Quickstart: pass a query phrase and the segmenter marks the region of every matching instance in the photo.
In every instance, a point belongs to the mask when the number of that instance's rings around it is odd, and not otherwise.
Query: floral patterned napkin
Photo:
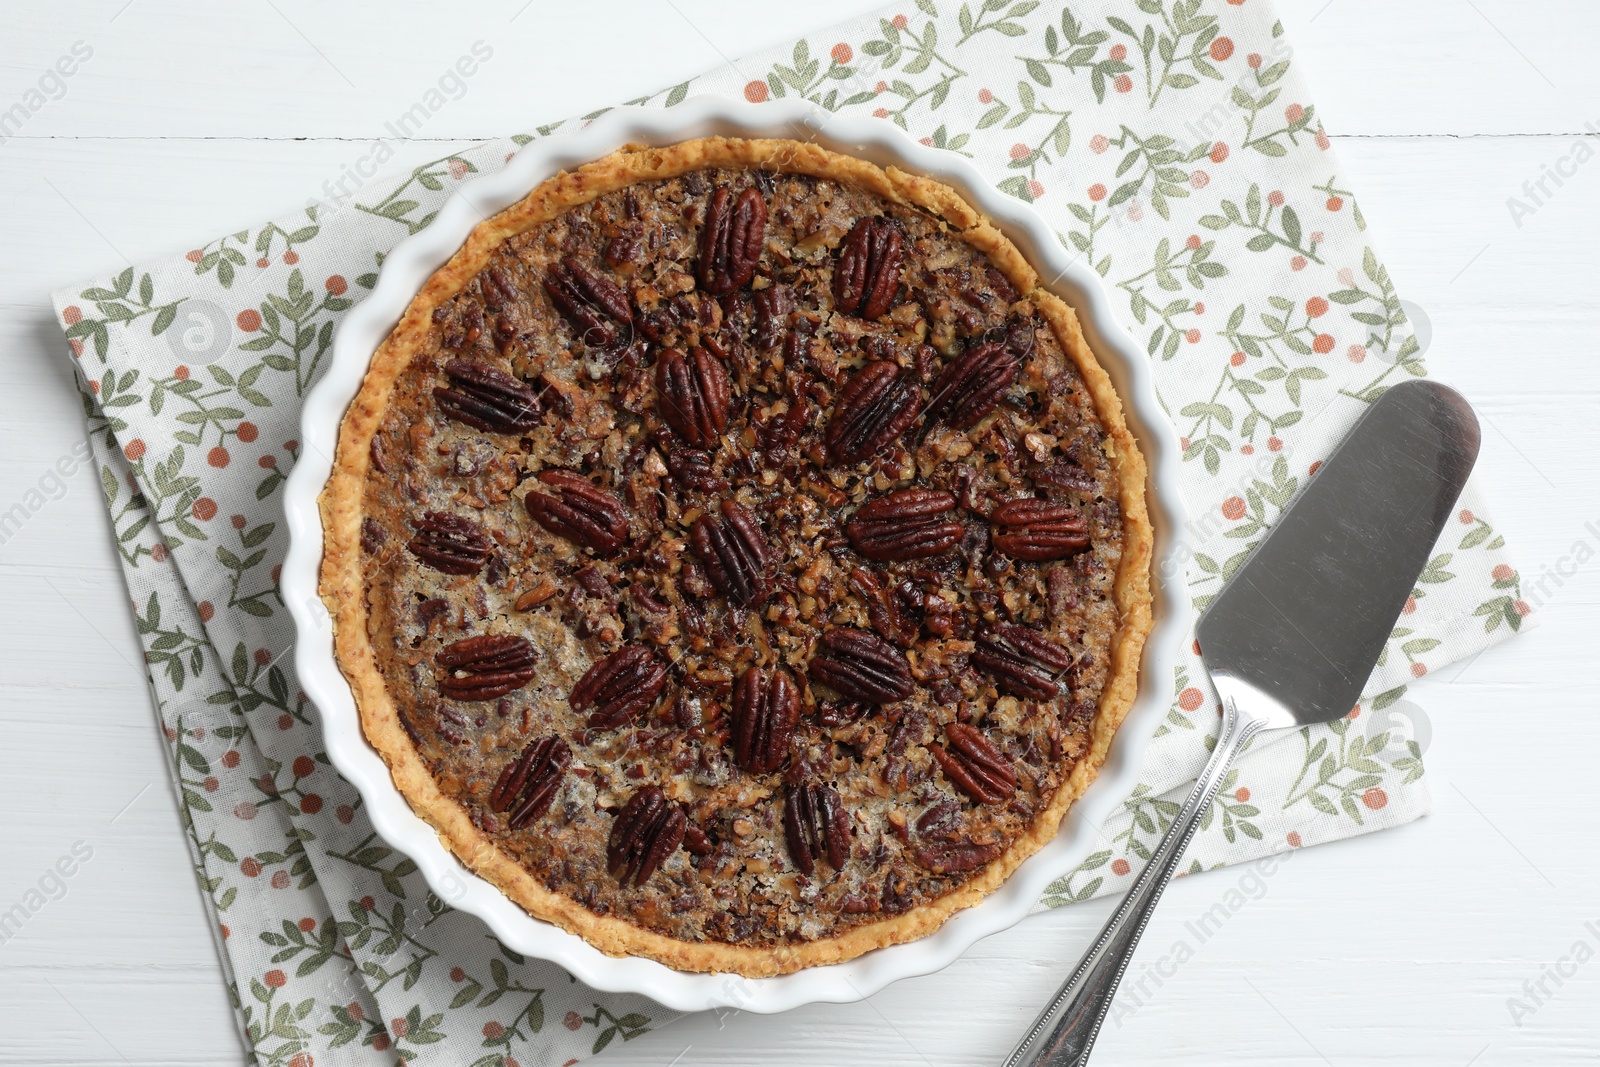
[[[136,615],[196,873],[204,887],[245,1043],[257,1063],[567,1064],[665,1024],[672,1015],[643,998],[591,992],[552,964],[519,956],[429,892],[411,862],[374,836],[355,791],[334,773],[322,751],[318,718],[285,662],[294,636],[276,584],[285,540],[278,493],[296,457],[300,400],[320,374],[339,318],[373,285],[384,252],[425,225],[461,180],[499,169],[520,144],[578,128],[570,119],[370,182],[349,197],[218,238],[185,254],[55,294],[55,306],[79,369],[88,428]],[[836,112],[874,115],[933,145],[969,156],[1002,190],[1038,206],[1067,246],[1102,275],[1156,369],[1161,395],[1182,436],[1194,555],[1180,576],[1203,606],[1369,402],[1391,382],[1424,373],[1421,351],[1268,3],[1254,0],[906,0],[900,5],[632,102],[669,107],[693,93],[724,93],[754,102],[800,95]],[[1234,770],[1189,855],[1193,871],[1404,823],[1428,809],[1418,709],[1401,700],[1409,682],[1518,631],[1528,611],[1500,538],[1472,488],[1417,587],[1362,703],[1349,719],[1259,741]],[[1149,750],[1137,787],[1084,867],[1051,886],[1040,908],[1125,889],[1189,788],[1213,741],[1215,697],[1192,653],[1172,680],[1174,703]]]

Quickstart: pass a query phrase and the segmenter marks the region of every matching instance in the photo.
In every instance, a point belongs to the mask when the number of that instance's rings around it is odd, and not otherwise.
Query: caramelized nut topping
[[[607,852],[609,873],[623,885],[642,886],[683,841],[688,824],[687,817],[681,808],[669,802],[659,786],[649,785],[637,790],[615,817],[609,839]]]
[[[439,408],[447,417],[482,431],[506,434],[527,433],[539,424],[542,410],[538,397],[531,388],[505,372],[476,360],[458,357],[448,361],[443,369],[451,384],[447,387],[435,387],[433,394]]]
[[[731,389],[725,366],[704,347],[695,347],[687,357],[677,349],[663,349],[659,354],[655,372],[659,411],[663,420],[691,447],[699,449],[715,449],[728,425]]]
[[[479,635],[455,642],[442,649],[435,658],[438,665],[447,671],[440,683],[441,693],[448,698],[467,701],[490,700],[520,688],[532,679],[537,657],[531,644],[523,638],[512,635]]]
[[[993,676],[1001,690],[1017,696],[1037,700],[1053,699],[1064,694],[1068,687],[1062,679],[1075,665],[1072,653],[1051,641],[1038,631],[1017,624],[999,624],[979,635],[971,662]]]
[[[1011,764],[979,730],[967,724],[956,722],[946,727],[946,740],[948,747],[932,744],[929,749],[950,780],[966,794],[981,803],[998,804],[1012,796],[1017,787],[1017,777]]]
[[[994,410],[1005,393],[1017,380],[1020,368],[1012,353],[1001,343],[984,343],[972,347],[945,367],[933,384],[928,409],[958,431],[969,429]]]
[[[833,289],[838,311],[870,320],[877,319],[887,312],[899,287],[904,239],[898,227],[886,219],[868,216],[856,222],[842,244],[834,274]]]
[[[847,699],[879,704],[905,699],[913,693],[914,685],[904,653],[869,631],[851,628],[838,628],[826,632],[819,642],[817,655],[810,662],[809,670],[812,680],[833,690]]]
[[[509,830],[519,829],[542,817],[548,810],[571,762],[571,750],[561,738],[550,736],[531,741],[517,758],[505,767],[491,794],[490,808],[497,813],[511,812],[506,822]]]
[[[789,743],[799,718],[800,692],[786,671],[752,666],[741,675],[734,690],[732,707],[735,762],[742,768],[754,774],[770,773],[783,765],[789,754]]]
[[[628,514],[621,501],[578,474],[561,470],[546,470],[537,477],[539,481],[555,490],[554,494],[529,493],[524,502],[528,515],[552,533],[570,540],[601,555],[614,554],[626,540],[629,524]]]
[[[588,721],[589,729],[608,729],[620,726],[651,707],[665,686],[667,678],[666,668],[649,649],[641,645],[630,645],[594,663],[573,688],[567,701],[576,712],[594,706]]]
[[[722,500],[719,519],[708,513],[697,519],[691,534],[690,546],[703,565],[712,584],[729,600],[746,607],[756,607],[765,601],[771,589],[768,575],[769,553],[765,538],[755,518],[738,501]]]
[[[956,505],[955,497],[941,490],[911,488],[896,491],[873,499],[859,509],[854,518],[844,529],[858,552],[869,559],[880,561],[902,561],[936,556],[949,550],[959,541],[963,531],[961,524],[944,518]]]
[[[969,871],[984,865],[997,857],[1003,851],[999,842],[980,844],[969,842],[937,842],[917,846],[912,852],[919,864],[936,873],[945,874]]]
[[[714,193],[709,204],[700,240],[697,278],[702,289],[714,296],[722,296],[748,285],[755,273],[764,243],[767,209],[765,200],[755,188],[747,188],[735,199],[728,187],[723,186]]]
[[[689,448],[673,448],[667,454],[666,465],[672,478],[685,489],[709,492],[717,492],[727,488],[727,481],[715,473],[713,454],[707,452]]]
[[[552,302],[585,345],[597,348],[608,348],[621,338],[619,327],[632,325],[632,310],[627,296],[616,283],[587,269],[569,254],[547,272],[543,285]]]
[[[897,365],[888,361],[877,361],[864,366],[838,394],[827,432],[827,446],[832,457],[841,463],[854,464],[873,456],[911,426],[920,410],[919,390],[912,375],[903,373]]]
[[[775,285],[753,294],[755,318],[754,340],[757,347],[764,350],[773,348],[778,345],[787,327],[789,316],[794,312],[794,301],[791,289],[784,285]]]
[[[413,555],[434,569],[446,574],[459,575],[476,574],[492,554],[492,545],[479,526],[468,519],[442,512],[428,512],[416,524],[416,534],[407,546]]]
[[[784,825],[786,842],[791,859],[802,873],[812,876],[819,860],[824,860],[837,871],[843,869],[849,855],[850,843],[849,819],[838,792],[830,786],[813,783],[790,787],[784,801]]]
[[[997,550],[1014,559],[1026,561],[1048,561],[1062,559],[1082,551],[1088,547],[1087,523],[1073,505],[1063,502],[1029,499],[1007,501],[992,512],[991,519],[995,527],[992,540]]]

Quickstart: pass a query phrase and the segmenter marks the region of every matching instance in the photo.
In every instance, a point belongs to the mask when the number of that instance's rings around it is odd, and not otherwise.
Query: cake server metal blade
[[[1371,406],[1342,444],[1311,479],[1306,489],[1203,613],[1197,632],[1203,660],[1221,692],[1233,685],[1247,686],[1273,706],[1269,727],[1329,721],[1350,713],[1450,515],[1478,453],[1479,423],[1462,396],[1445,386],[1419,379],[1393,387]]]

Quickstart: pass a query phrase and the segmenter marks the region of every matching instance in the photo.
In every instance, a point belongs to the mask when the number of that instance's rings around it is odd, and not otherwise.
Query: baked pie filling
[[[685,969],[780,973],[921,935],[990,890],[1045,841],[1093,773],[1130,701],[1149,614],[1144,468],[1110,387],[1065,305],[1044,291],[1018,251],[948,188],[796,142],[716,139],[621,152],[552,181],[483,227],[428,285],[379,354],[347,418],[324,509],[329,541],[323,582],[365,727],[408,799],[461,857],[534,913],[580,933],[607,952],[645,954]]]

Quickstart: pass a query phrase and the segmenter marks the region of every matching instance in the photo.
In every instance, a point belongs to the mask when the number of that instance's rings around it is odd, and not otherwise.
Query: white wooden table
[[[1600,726],[1594,625],[1600,605],[1600,351],[1600,161],[1599,4],[1570,0],[1283,0],[1279,9],[1400,290],[1432,320],[1431,365],[1473,399],[1487,428],[1480,470],[1529,581],[1548,573],[1542,628],[1414,690],[1436,726],[1428,759],[1437,813],[1397,831],[1306,851],[1130,1019],[1106,1029],[1096,1063],[1592,1064],[1600,1053]],[[79,841],[93,856],[0,952],[0,1064],[226,1064],[242,1058],[163,768],[124,593],[92,475],[51,483],[46,472],[81,439],[80,411],[45,293],[93,273],[169,252],[300,202],[354,159],[466,47],[481,37],[496,50],[464,97],[434,116],[394,165],[654,89],[746,52],[876,6],[877,0],[815,0],[794,7],[715,0],[618,0],[608,5],[502,0],[463,12],[464,5],[276,0],[222,7],[165,0],[6,0],[0,10],[0,111],[80,40],[94,52],[65,90],[0,145],[0,442],[0,512],[38,486],[54,497],[0,547],[5,603],[0,612],[0,911],[17,899]],[[995,1062],[1104,918],[1104,900],[1044,915],[982,943],[942,974],[902,983],[859,1005],[811,1007],[775,1018],[735,1015],[690,1018],[607,1054],[607,1064],[973,1064]],[[1144,941],[1156,956],[1239,879],[1227,871],[1175,884]],[[1535,205],[1523,183],[1576,168]],[[1507,207],[1512,196],[1538,208],[1518,220]]]

